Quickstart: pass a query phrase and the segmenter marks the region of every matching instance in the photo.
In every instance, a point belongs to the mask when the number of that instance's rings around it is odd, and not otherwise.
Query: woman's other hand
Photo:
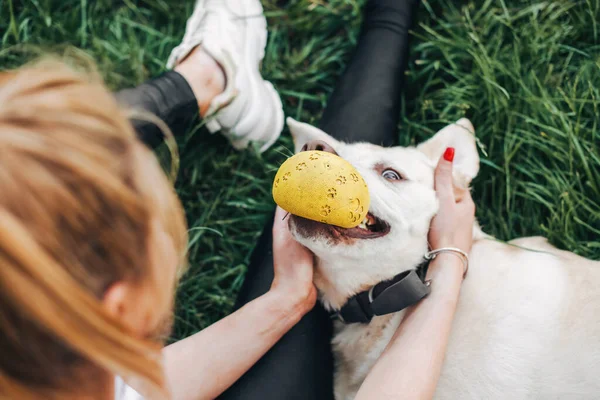
[[[429,235],[429,242],[432,249],[438,249],[444,247],[455,247],[467,252],[471,250],[474,219],[475,211],[475,207],[469,190],[465,189],[456,188],[453,183],[452,173],[455,148],[448,148],[441,158],[435,171],[435,188],[439,201],[439,209],[438,214],[432,219]]]
[[[317,292],[313,282],[314,254],[297,242],[290,233],[287,219],[283,220],[287,212],[277,206],[273,227],[274,280],[271,287],[271,292],[278,294],[284,304],[288,302],[289,306],[298,311],[303,315],[314,307],[317,297]]]
[[[391,341],[364,381],[355,399],[376,399],[391,398],[416,399],[429,399],[433,398],[441,371],[463,279],[463,267],[461,259],[448,253],[440,253],[429,265],[426,279],[431,280],[431,293],[416,305],[408,309],[400,325]],[[452,176],[452,164],[454,149],[450,148],[440,160],[435,172],[435,186],[440,205],[438,215],[432,220],[429,238],[431,248],[455,247],[467,252],[471,249],[475,207],[468,190],[455,192]]]

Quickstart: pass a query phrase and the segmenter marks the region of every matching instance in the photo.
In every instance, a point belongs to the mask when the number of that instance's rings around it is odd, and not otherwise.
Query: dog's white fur
[[[597,399],[600,386],[600,263],[554,248],[542,237],[520,238],[505,245],[484,234],[474,225],[474,242],[470,257],[470,273],[464,282],[441,377],[435,399]],[[427,234],[430,221],[439,209],[432,183],[434,167],[446,147],[456,147],[454,185],[466,187],[478,173],[479,163],[473,127],[466,118],[446,127],[426,142],[416,147],[385,148],[365,143],[347,144],[339,142],[315,127],[288,119],[297,150],[312,139],[323,140],[332,145],[339,155],[353,164],[366,180],[371,196],[371,212],[391,226],[391,233],[381,238],[340,242],[322,233],[311,235],[301,233],[292,218],[289,224],[296,239],[317,254],[315,281],[326,309],[338,309],[353,295],[418,265],[428,250]],[[353,399],[363,380],[388,343],[403,318],[404,312],[374,318],[370,324],[344,324],[336,322],[333,348],[336,359],[335,392],[337,400]],[[381,177],[381,166],[399,171],[406,180],[392,183]]]

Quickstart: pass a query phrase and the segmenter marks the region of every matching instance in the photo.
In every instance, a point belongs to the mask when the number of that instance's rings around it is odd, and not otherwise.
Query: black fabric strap
[[[373,316],[377,316],[384,315],[400,311],[418,302],[430,293],[430,288],[428,283],[424,281],[428,266],[428,262],[415,270],[406,271],[396,276],[391,280],[382,282],[378,284],[371,289],[360,293],[352,297],[348,301],[339,311],[333,314],[346,323],[369,323]]]

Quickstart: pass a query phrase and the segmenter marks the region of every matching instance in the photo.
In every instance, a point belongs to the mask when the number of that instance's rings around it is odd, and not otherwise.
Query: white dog
[[[600,397],[600,263],[554,248],[542,237],[521,238],[507,244],[494,240],[475,226],[469,273],[464,282],[441,377],[435,399],[594,399]],[[471,123],[466,118],[444,128],[429,140],[416,147],[384,148],[367,143],[343,144],[316,128],[290,119],[288,123],[298,152],[305,143],[326,143],[360,172],[368,184],[371,200],[369,214],[361,226],[351,229],[338,228],[296,217],[290,218],[290,227],[295,238],[315,253],[317,260],[314,280],[326,309],[338,310],[353,296],[420,264],[428,250],[427,234],[431,218],[437,213],[438,205],[433,187],[434,167],[446,147],[455,147],[454,176],[456,186],[467,187],[479,171],[479,160]],[[338,400],[353,399],[365,377],[388,343],[403,318],[404,310],[396,313],[374,317],[370,323],[344,323],[336,320],[333,348],[336,360],[335,395]]]

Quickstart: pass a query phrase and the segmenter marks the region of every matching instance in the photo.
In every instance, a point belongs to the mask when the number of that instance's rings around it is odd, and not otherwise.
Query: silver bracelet
[[[442,248],[430,251],[423,256],[427,260],[431,260],[435,259],[438,254],[446,252],[454,255],[460,258],[463,263],[463,279],[467,276],[469,260],[467,253],[457,248],[447,247],[446,248]]]

